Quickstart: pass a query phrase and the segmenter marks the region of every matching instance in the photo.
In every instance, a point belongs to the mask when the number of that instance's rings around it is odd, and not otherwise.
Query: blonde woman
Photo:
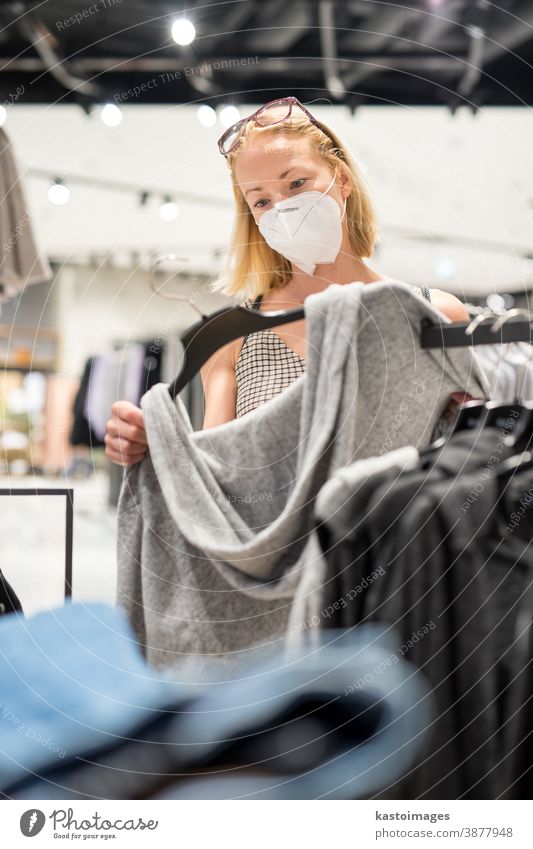
[[[245,306],[262,310],[288,310],[302,305],[308,295],[322,290],[331,284],[361,283],[367,284],[386,279],[364,261],[373,254],[377,233],[375,214],[366,185],[347,148],[332,129],[318,121],[294,96],[272,101],[225,131],[218,144],[230,170],[236,209],[236,215],[225,272],[213,288],[240,299]],[[204,428],[210,428],[243,415],[278,394],[305,370],[305,320],[236,339],[215,353],[200,370],[205,396]],[[115,402],[105,438],[107,458],[116,463],[126,465],[140,461],[147,449],[142,410],[127,401]],[[439,290],[413,287],[454,322],[468,320],[468,313],[457,297]]]

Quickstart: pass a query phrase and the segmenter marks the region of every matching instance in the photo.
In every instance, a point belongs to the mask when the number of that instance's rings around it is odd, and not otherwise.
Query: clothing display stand
[[[65,588],[64,592],[65,598],[71,597],[72,593],[73,527],[73,498],[74,490],[70,488],[34,488],[30,489],[26,488],[0,488],[0,496],[38,496],[42,495],[49,496],[64,496],[66,501],[65,524]]]

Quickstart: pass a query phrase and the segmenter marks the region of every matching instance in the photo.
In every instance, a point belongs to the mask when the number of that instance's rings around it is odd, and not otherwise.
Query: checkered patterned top
[[[237,388],[236,417],[242,416],[271,399],[289,386],[296,379],[305,372],[305,361],[280,338],[275,331],[267,329],[254,332],[245,336],[235,369]],[[258,310],[261,300],[261,296],[253,300],[244,301],[243,306]],[[428,300],[430,300],[429,288],[414,286],[412,288]]]

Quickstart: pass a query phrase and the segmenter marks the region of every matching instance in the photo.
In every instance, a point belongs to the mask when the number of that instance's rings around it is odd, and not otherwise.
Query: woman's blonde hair
[[[236,207],[236,212],[231,239],[223,271],[210,288],[241,299],[266,294],[271,288],[282,288],[288,283],[292,273],[289,261],[271,248],[260,232],[235,176],[235,164],[240,152],[252,141],[261,135],[289,135],[307,139],[329,164],[333,172],[340,166],[349,178],[352,189],[346,203],[346,218],[351,248],[359,259],[372,256],[377,236],[377,221],[369,190],[362,175],[347,148],[338,136],[321,120],[325,132],[311,122],[303,112],[296,107],[288,120],[274,126],[260,127],[253,121],[248,121],[238,146],[227,157],[227,164],[230,170]]]

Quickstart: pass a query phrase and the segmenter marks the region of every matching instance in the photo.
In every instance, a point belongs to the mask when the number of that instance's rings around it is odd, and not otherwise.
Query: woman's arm
[[[449,293],[436,289],[430,289],[431,303],[445,314],[452,322],[461,322],[468,321],[470,317],[465,305],[455,296]]]
[[[215,352],[200,370],[205,399],[205,408],[203,429],[208,429],[235,419],[237,390],[235,371],[236,342],[234,341]],[[237,340],[239,349],[243,339]]]

